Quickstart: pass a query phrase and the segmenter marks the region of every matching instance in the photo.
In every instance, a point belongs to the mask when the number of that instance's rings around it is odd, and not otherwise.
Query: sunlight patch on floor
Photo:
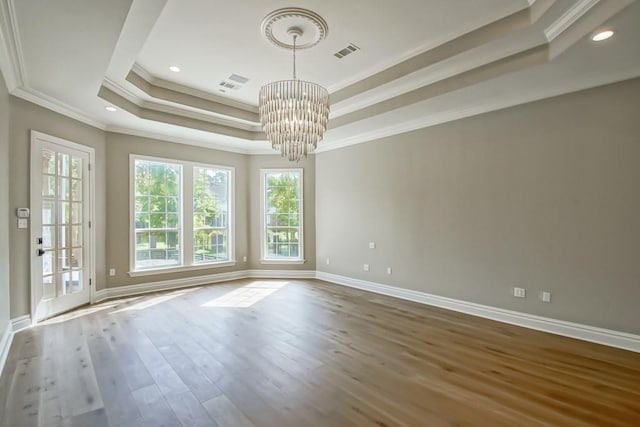
[[[181,296],[199,289],[201,288],[188,288],[190,289],[176,291],[145,300],[133,305],[122,308],[118,310],[112,311],[110,314],[136,310],[139,311],[162,303]]]
[[[202,307],[215,307],[238,308],[247,308],[260,301],[286,286],[290,282],[284,281],[255,281],[251,283],[212,300],[203,304]]]
[[[124,303],[138,299],[139,297],[134,297],[130,298],[114,300],[77,309],[67,313],[62,314],[38,323],[42,325],[60,323],[102,311],[116,307]]]

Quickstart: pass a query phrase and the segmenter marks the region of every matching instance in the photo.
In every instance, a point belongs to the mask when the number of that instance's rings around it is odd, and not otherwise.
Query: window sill
[[[287,264],[292,265],[299,265],[303,264],[307,261],[303,259],[289,259],[291,260],[285,259],[263,259],[259,262],[262,264],[285,265]]]
[[[197,270],[227,267],[236,265],[236,260],[226,261],[214,263],[200,264],[196,264],[188,266],[169,267],[156,269],[142,270],[137,270],[128,272],[128,276],[133,277],[146,276],[153,275],[175,273],[181,272],[185,272]]]

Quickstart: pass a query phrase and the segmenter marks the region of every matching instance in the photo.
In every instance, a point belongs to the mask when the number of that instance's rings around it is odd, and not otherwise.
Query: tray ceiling
[[[261,35],[260,22],[272,10],[290,6],[309,8],[327,20],[329,30],[325,41],[298,54],[298,76],[326,86],[331,94],[331,121],[319,151],[341,147],[551,96],[639,76],[640,4],[633,0],[484,0],[479,8],[477,0],[400,0],[385,2],[328,0],[323,2],[299,1],[294,5],[281,1],[247,0],[239,3],[198,0],[54,0],[43,2],[0,0],[0,66],[12,94],[106,130],[155,137],[179,142],[248,153],[272,153],[260,129],[257,111],[257,93],[262,84],[291,77],[291,52],[273,45]],[[607,27],[616,30],[614,38],[597,44],[589,39],[595,30]],[[352,44],[359,49],[340,59],[334,54]],[[181,67],[179,74],[168,70],[171,65]],[[107,112],[105,106],[115,106],[119,111]]]

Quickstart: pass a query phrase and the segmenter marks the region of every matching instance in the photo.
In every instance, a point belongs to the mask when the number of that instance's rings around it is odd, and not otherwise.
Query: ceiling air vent
[[[235,74],[231,74],[228,78],[220,82],[219,84],[222,88],[227,89],[237,90],[242,88],[244,84],[250,80],[248,78]]]
[[[228,81],[229,80],[236,82],[240,84],[244,84],[248,82],[250,80],[247,78],[236,74],[232,74],[228,77]]]
[[[350,54],[360,49],[359,47],[352,43],[351,42],[348,46],[335,53],[334,52],[334,56],[340,59],[341,59]]]
[[[240,88],[241,86],[242,85],[235,84],[226,80],[223,81],[219,83],[219,87],[220,86],[227,89],[232,89],[236,90]]]

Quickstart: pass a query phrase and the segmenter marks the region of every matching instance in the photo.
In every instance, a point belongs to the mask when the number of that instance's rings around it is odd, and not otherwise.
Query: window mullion
[[[191,165],[183,165],[183,183],[182,218],[182,226],[183,258],[183,265],[190,265],[194,264],[194,258],[193,249],[194,245],[193,240],[194,236],[193,221],[193,166]]]

